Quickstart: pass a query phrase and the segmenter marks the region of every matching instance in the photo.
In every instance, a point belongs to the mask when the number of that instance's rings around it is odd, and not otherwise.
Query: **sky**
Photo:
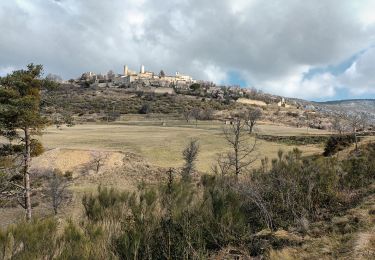
[[[106,73],[109,69],[121,74],[123,65],[127,64],[131,69],[138,70],[142,63],[148,71],[159,72],[162,68],[168,75],[177,72],[191,75],[196,79],[213,81],[218,84],[233,84],[245,87],[254,87],[268,93],[317,101],[359,98],[375,98],[375,0],[316,0],[312,1],[286,0],[116,0],[0,0],[0,77],[14,70],[23,68],[31,62],[44,65],[45,73],[57,74],[66,79],[76,78],[86,71]]]

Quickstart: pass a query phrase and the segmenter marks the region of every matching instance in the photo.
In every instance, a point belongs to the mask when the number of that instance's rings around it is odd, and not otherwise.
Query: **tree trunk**
[[[238,177],[240,173],[239,159],[238,150],[239,149],[235,148],[235,171],[236,177]]]
[[[27,127],[24,128],[25,140],[24,163],[24,186],[25,192],[24,190],[25,201],[26,219],[27,221],[31,220],[31,211],[30,184],[30,171],[29,173],[31,158],[31,144],[30,129]]]
[[[249,127],[249,133],[251,134],[253,132],[254,122],[250,122]]]
[[[240,168],[239,155],[239,151],[241,128],[241,124],[239,120],[238,122],[236,122],[235,136],[234,145],[234,149],[235,155],[234,153],[235,159],[235,172],[237,178],[240,174],[241,169]]]

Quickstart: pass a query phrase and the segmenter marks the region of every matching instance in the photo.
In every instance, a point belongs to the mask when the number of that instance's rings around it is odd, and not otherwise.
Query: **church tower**
[[[145,72],[145,70],[144,65],[141,65],[140,72],[142,74],[146,73]]]
[[[128,76],[128,67],[126,64],[124,67],[124,73],[123,71],[124,76]]]

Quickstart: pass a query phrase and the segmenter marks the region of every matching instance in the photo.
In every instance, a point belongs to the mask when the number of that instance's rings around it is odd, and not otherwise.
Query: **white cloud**
[[[5,76],[15,70],[15,67],[11,66],[7,66],[5,67],[0,67],[0,76]]]
[[[290,97],[309,98],[315,99],[325,97],[333,97],[336,93],[336,88],[337,86],[335,78],[332,74],[328,73],[317,74],[310,78],[304,78],[304,74],[308,72],[309,68],[308,66],[302,66],[290,74],[283,77],[272,80],[265,81],[261,82],[263,89],[270,92]]]
[[[356,1],[353,3],[355,8],[356,9],[357,9],[356,15],[357,13],[358,17],[364,26],[370,26],[374,24],[375,22],[375,16],[374,12],[375,8],[375,1],[370,1],[372,0],[368,1]]]
[[[361,54],[359,57],[343,74],[338,76],[338,81],[343,87],[348,88],[353,95],[362,95],[367,93],[371,94],[375,93],[375,47],[373,47]]]
[[[203,67],[203,71],[209,81],[214,81],[220,84],[222,84],[228,80],[228,76],[226,72],[224,70],[217,66],[213,65],[209,65],[204,68]]]

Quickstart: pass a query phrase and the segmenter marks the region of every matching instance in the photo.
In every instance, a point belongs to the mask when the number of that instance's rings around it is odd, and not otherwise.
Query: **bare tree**
[[[216,162],[211,168],[214,174],[220,175],[224,176],[228,174],[230,171],[231,166],[228,158],[230,158],[230,155],[223,153],[219,153],[216,158]]]
[[[360,128],[362,123],[362,119],[360,115],[358,114],[348,114],[346,118],[347,118],[348,123],[351,129],[352,133],[354,137],[355,143],[355,150],[358,151],[358,141],[357,132],[359,128]]]
[[[340,135],[344,132],[345,128],[345,115],[342,113],[335,113],[333,116],[332,124],[332,128],[340,134]]]
[[[190,179],[191,175],[195,169],[195,162],[196,162],[199,151],[199,147],[198,140],[191,140],[183,152],[183,159],[185,160],[185,164],[182,170],[182,179],[186,181]]]
[[[359,114],[360,118],[360,126],[364,132],[365,131],[366,131],[369,125],[370,119],[370,114],[366,112],[362,112]]]
[[[250,89],[248,96],[249,94],[249,98],[253,98],[257,97],[258,93],[257,89],[253,87]]]
[[[182,113],[183,117],[186,121],[188,123],[189,123],[192,112],[191,110],[186,108],[187,109],[184,109]]]
[[[92,161],[94,165],[94,168],[97,175],[102,166],[104,166],[104,163],[105,161],[108,157],[108,155],[102,152],[101,152],[96,151],[91,153]]]
[[[51,200],[51,205],[53,209],[55,215],[57,215],[59,207],[66,198],[66,189],[68,185],[67,181],[62,175],[61,171],[55,169],[52,173],[52,174],[49,180],[48,193],[49,196]]]
[[[109,70],[107,73],[107,79],[110,80],[112,80],[115,76],[115,72],[114,74],[113,70]]]
[[[196,125],[197,128],[198,120],[200,118],[200,114],[201,110],[198,108],[193,108],[191,111],[191,116],[195,119]]]
[[[203,120],[212,120],[214,117],[214,110],[210,108],[204,108],[206,109],[202,109],[200,113],[200,118]]]
[[[262,115],[262,111],[258,108],[248,108],[243,114],[244,119],[246,124],[249,128],[249,133],[251,133],[253,132],[253,128],[258,120],[260,119]]]
[[[247,170],[250,165],[256,161],[257,157],[255,153],[256,151],[256,136],[252,141],[250,136],[246,133],[245,128],[246,123],[244,121],[241,117],[235,117],[233,124],[228,127],[223,129],[224,136],[227,142],[231,147],[231,151],[227,155],[228,161],[230,165],[234,170],[235,175],[237,176]]]
[[[52,74],[50,73],[46,76],[46,80],[47,79],[51,81],[57,82],[61,82],[63,81],[62,77],[56,74]]]

